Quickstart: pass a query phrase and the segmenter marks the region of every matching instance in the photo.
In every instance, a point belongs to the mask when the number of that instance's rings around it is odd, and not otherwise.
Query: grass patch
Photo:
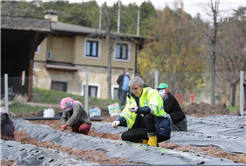
[[[84,106],[85,104],[85,98],[84,96],[76,95],[69,93],[68,93],[61,91],[51,90],[47,90],[35,88],[33,88],[32,102],[41,103],[51,104],[60,105],[61,98],[70,97],[75,100],[80,101]],[[105,99],[101,99],[89,97],[89,108],[92,106],[99,106],[102,108],[107,109],[109,104],[118,103],[120,104],[120,102],[119,100]]]
[[[48,106],[34,106],[23,103],[18,101],[14,99],[9,106],[9,111],[16,113],[26,113],[33,112],[44,111],[49,105],[50,104],[56,105],[60,105],[61,98],[70,97],[77,101],[80,101],[85,107],[85,98],[84,96],[76,95],[70,93],[62,92],[64,91],[49,90],[43,89],[33,88],[31,102],[38,103],[43,103]],[[120,105],[120,100],[104,99],[93,98],[89,97],[88,102],[89,100],[89,108],[92,106],[97,106],[104,109],[108,109],[108,105],[115,103],[119,103]]]
[[[238,109],[239,109],[239,106],[227,106],[227,109],[229,109],[229,112],[233,112]]]
[[[9,111],[10,111],[14,113],[24,113],[37,112],[42,111],[46,108],[48,107],[40,106],[33,106],[22,103],[18,101],[14,100],[9,106]]]

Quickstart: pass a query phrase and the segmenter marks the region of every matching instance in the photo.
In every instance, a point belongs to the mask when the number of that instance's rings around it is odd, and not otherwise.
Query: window
[[[48,60],[51,59],[52,55],[52,52],[51,51],[47,51],[46,56],[47,61]]]
[[[35,52],[37,54],[41,53],[40,52],[40,45],[38,45]]]
[[[98,98],[100,98],[100,85],[98,84],[88,84],[88,93],[89,97]],[[85,96],[85,93],[86,89],[85,84],[82,84],[82,91],[81,95]]]
[[[67,82],[56,81],[52,81],[51,84],[51,89],[61,91],[67,92]]]
[[[119,100],[119,89],[118,85],[112,85],[111,91],[111,95],[112,99]]]
[[[88,86],[88,93],[89,97],[97,98],[97,89],[99,89],[95,86]],[[84,97],[85,95],[85,84],[84,86]]]
[[[100,40],[92,39],[85,39],[85,57],[90,58],[100,58]]]
[[[126,61],[125,60],[129,61],[130,59],[130,43],[128,42],[119,42],[115,43],[115,60],[122,60]]]

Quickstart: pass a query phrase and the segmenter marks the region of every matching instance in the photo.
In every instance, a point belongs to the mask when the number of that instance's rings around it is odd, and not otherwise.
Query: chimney
[[[54,10],[48,9],[50,10],[45,11],[45,16],[44,17],[45,19],[49,19],[53,22],[58,22],[58,12]]]

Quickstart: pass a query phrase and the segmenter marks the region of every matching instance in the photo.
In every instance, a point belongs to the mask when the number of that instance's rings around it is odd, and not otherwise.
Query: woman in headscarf
[[[62,131],[67,129],[68,126],[71,127],[73,132],[79,133],[83,134],[88,135],[89,131],[91,127],[91,123],[90,119],[87,114],[82,105],[79,101],[75,101],[71,98],[67,97],[68,98],[63,98],[60,103],[61,107],[62,110],[63,108],[63,111],[61,119],[61,126],[60,130]]]

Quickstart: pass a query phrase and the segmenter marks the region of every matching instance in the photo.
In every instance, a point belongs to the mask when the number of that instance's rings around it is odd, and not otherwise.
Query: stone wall
[[[108,83],[107,79],[108,73],[108,69],[104,67],[82,66],[74,66],[79,70],[76,72],[57,71],[51,70],[46,70],[45,65],[47,64],[43,62],[36,62],[34,63],[33,74],[33,87],[35,87],[43,89],[50,89],[51,87],[51,81],[56,81],[67,82],[67,93],[77,94],[78,95],[82,95],[83,97],[84,92],[83,85],[87,84],[86,83],[86,72],[90,73],[89,74],[89,77],[88,84],[92,86],[97,86],[98,88],[99,93],[96,98],[107,99],[108,97]],[[111,95],[112,93],[112,87],[118,87],[116,80],[120,74],[123,74],[123,69],[113,69],[115,68],[111,69],[112,74],[111,79]],[[132,79],[133,74],[132,70],[131,72],[130,70],[130,76]]]

